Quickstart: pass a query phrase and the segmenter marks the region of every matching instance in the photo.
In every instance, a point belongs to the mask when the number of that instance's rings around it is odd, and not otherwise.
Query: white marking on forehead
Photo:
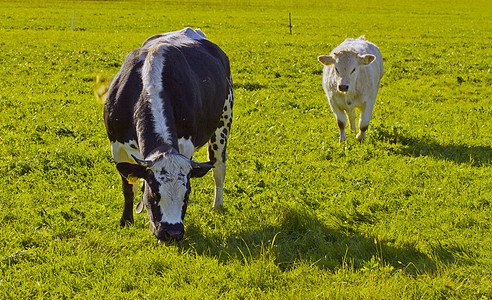
[[[161,185],[160,189],[161,199],[159,202],[159,206],[162,216],[161,222],[166,222],[170,224],[182,223],[182,211],[184,204],[184,198],[187,191],[185,184],[187,182],[173,181]],[[186,176],[183,180],[187,181]]]
[[[178,140],[179,146],[179,150],[180,154],[181,154],[187,158],[191,159],[193,156],[194,151],[195,149],[194,145],[191,141],[191,138],[185,138],[183,137]]]
[[[187,190],[188,177],[187,176],[192,167],[188,159],[181,155],[171,154],[164,156],[161,154],[156,154],[149,157],[152,160],[156,160],[152,168],[155,177],[159,184],[159,191],[161,198],[158,204],[162,215],[160,222],[166,222],[171,224],[182,223],[181,215],[184,204],[184,200]]]
[[[162,71],[164,63],[164,58],[160,50],[164,44],[158,43],[149,48],[148,53],[143,66],[142,73],[143,88],[148,95],[153,119],[155,132],[159,135],[163,142],[167,143],[171,143],[171,136],[168,128],[166,124],[166,119],[164,113],[163,101],[160,97],[160,93],[162,90]]]
[[[111,150],[113,158],[114,161],[118,163],[119,162],[126,162],[135,163],[135,162],[131,156],[132,155],[133,155],[138,158],[142,158],[141,157],[136,140],[130,140],[129,142],[125,143],[121,143],[117,141],[113,142],[111,142]]]
[[[188,159],[182,155],[174,154],[170,154],[166,155],[161,153],[155,153],[150,155],[147,159],[155,161],[151,169],[155,172],[156,171],[166,170],[169,173],[180,173],[185,172],[185,174],[190,171],[192,167],[190,163],[189,159]]]
[[[350,64],[356,64],[357,62],[357,53],[352,51],[343,51],[334,54],[337,61],[337,64],[347,65]]]

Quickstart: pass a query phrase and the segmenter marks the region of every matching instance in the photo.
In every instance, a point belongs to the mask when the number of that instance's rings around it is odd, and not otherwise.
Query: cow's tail
[[[96,78],[94,84],[94,94],[97,102],[101,104],[104,104],[109,89],[112,81],[114,77],[106,74],[98,74]]]
[[[234,94],[233,83],[231,74],[229,74],[229,78],[227,79],[228,83],[228,86],[229,92],[232,96],[232,102],[234,99]]]

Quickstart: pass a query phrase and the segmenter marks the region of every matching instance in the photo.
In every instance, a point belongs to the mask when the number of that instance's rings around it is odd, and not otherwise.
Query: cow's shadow
[[[198,254],[213,257],[224,263],[231,260],[237,260],[248,262],[258,259],[272,259],[281,270],[289,270],[301,261],[314,265],[321,269],[335,270],[347,266],[353,269],[374,268],[385,268],[391,270],[404,270],[416,275],[435,271],[439,263],[453,263],[453,254],[441,246],[432,247],[432,253],[426,254],[416,249],[414,245],[394,246],[392,241],[381,240],[377,237],[363,236],[340,226],[336,228],[330,228],[325,225],[314,216],[306,211],[288,208],[282,213],[281,222],[276,226],[267,226],[252,230],[245,229],[241,231],[234,230],[237,234],[226,237],[203,232],[200,228],[190,223],[187,227],[186,238],[175,245],[185,251],[192,250]]]
[[[214,257],[223,262],[234,260],[250,261],[262,258],[273,259],[281,269],[287,270],[295,266],[300,261],[304,261],[323,269],[335,270],[346,265],[354,269],[364,269],[376,265],[376,267],[389,267],[393,270],[404,270],[418,275],[436,270],[439,264],[454,264],[454,255],[464,249],[456,249],[436,243],[426,243],[429,248],[424,252],[418,249],[415,244],[396,244],[395,241],[382,239],[375,236],[365,236],[341,225],[330,227],[326,225],[313,214],[301,209],[289,207],[279,212],[281,216],[277,225],[260,226],[256,229],[232,229],[235,234],[224,237],[219,234],[206,233],[198,226],[188,223],[185,240],[175,245],[184,250],[194,250],[197,254]],[[398,146],[386,148],[396,154],[416,157],[425,156],[476,166],[489,165],[492,161],[492,148],[484,146],[442,145],[428,137],[419,139],[399,130],[379,126],[374,128],[371,134],[374,139]],[[226,219],[228,213],[224,212]]]
[[[490,165],[492,162],[492,148],[487,146],[473,146],[450,144],[446,145],[442,145],[431,138],[426,136],[420,138],[416,138],[405,132],[396,128],[389,128],[381,125],[373,128],[373,138],[393,144],[399,144],[404,147],[387,148],[388,150],[395,154],[417,157],[422,156],[426,156],[444,160],[452,161],[458,164],[468,164],[475,166]]]

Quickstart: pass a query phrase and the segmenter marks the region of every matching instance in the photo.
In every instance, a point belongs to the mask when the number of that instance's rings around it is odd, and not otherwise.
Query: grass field
[[[395,1],[271,1],[248,0],[224,2],[213,0],[209,1],[0,1],[0,298],[201,299],[318,299],[492,299],[492,236],[491,232],[492,172],[492,23],[491,1]],[[186,236],[180,243],[158,244],[149,229],[146,212],[136,216],[134,227],[118,228],[123,205],[119,176],[114,166],[102,118],[102,104],[97,102],[93,93],[96,76],[110,77],[117,72],[126,54],[152,35],[187,27],[200,28],[230,56],[236,97],[225,190],[225,208],[219,212],[212,210],[213,180],[211,175],[194,180],[185,222]],[[321,86],[322,66],[315,57],[327,53],[346,38],[362,35],[379,46],[384,58],[385,71],[367,139],[361,145],[350,132],[346,143],[338,144],[338,128]],[[206,161],[206,151],[200,150],[195,158]],[[292,36],[289,32],[289,12],[292,16]]]

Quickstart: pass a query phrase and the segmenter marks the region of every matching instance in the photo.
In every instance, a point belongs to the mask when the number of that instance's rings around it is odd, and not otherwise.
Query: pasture
[[[491,232],[492,172],[492,55],[492,3],[484,0],[464,1],[450,4],[446,1],[298,1],[256,0],[209,1],[0,1],[0,298],[190,299],[281,299],[399,299],[492,299],[492,236]],[[154,34],[188,27],[199,28],[230,57],[235,92],[234,119],[228,147],[228,162],[223,209],[217,212],[212,209],[214,184],[211,174],[193,181],[182,242],[159,245],[149,231],[147,213],[135,215],[135,226],[122,229],[118,227],[123,205],[120,180],[113,163],[102,117],[103,106],[93,97],[96,76],[109,78],[117,73],[126,54]],[[338,128],[321,86],[322,66],[315,57],[328,53],[346,38],[363,35],[378,46],[383,54],[385,70],[366,141],[358,143],[350,131],[344,144],[338,142]],[[207,161],[204,148],[194,156],[198,161]],[[289,12],[294,26],[289,34]]]

